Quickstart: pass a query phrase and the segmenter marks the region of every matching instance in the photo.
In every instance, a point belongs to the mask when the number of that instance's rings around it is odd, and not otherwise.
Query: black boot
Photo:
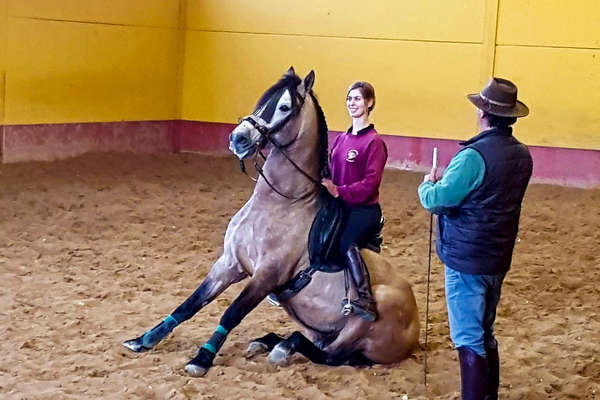
[[[352,301],[352,311],[367,321],[374,321],[377,317],[376,305],[371,290],[369,273],[361,256],[360,251],[357,246],[351,246],[346,253],[346,259],[348,268],[357,288],[358,295],[358,299]]]
[[[461,378],[461,390],[462,400],[483,400],[486,392],[488,380],[488,367],[486,358],[480,356],[468,347],[461,347],[458,349],[460,362]]]
[[[485,394],[485,400],[498,400],[499,378],[499,356],[497,347],[492,349],[490,348],[486,348],[486,354],[488,369],[488,382]]]

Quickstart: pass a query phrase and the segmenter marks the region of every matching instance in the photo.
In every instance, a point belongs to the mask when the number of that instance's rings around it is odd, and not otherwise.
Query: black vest
[[[458,207],[449,214],[439,216],[436,249],[439,257],[446,266],[461,272],[472,274],[499,274],[509,270],[512,258],[512,254],[517,234],[522,200],[532,172],[533,163],[528,148],[512,136],[512,128],[492,128],[461,144],[465,146],[461,151],[467,148],[474,149],[480,153],[485,163],[485,176],[480,186],[468,195]]]

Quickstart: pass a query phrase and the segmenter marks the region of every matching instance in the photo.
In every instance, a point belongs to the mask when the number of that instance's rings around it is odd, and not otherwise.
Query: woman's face
[[[346,104],[349,114],[351,118],[359,118],[368,115],[369,111],[368,108],[371,102],[372,101],[367,102],[364,98],[360,90],[357,88],[350,91],[347,96],[346,100]]]

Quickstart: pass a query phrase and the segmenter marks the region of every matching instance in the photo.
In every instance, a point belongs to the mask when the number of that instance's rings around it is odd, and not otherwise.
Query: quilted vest
[[[461,272],[472,274],[499,274],[509,270],[514,246],[517,235],[522,201],[532,172],[533,163],[528,148],[512,136],[512,127],[504,127],[487,130],[460,145],[466,146],[460,151],[470,148],[479,152],[485,163],[485,175],[481,185],[467,196],[460,205],[450,215],[439,215],[436,248],[439,257],[446,266]]]

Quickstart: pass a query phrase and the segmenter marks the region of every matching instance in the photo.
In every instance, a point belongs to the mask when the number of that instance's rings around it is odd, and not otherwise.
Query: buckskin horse
[[[270,149],[262,168],[257,166],[260,174],[251,197],[231,219],[225,234],[223,251],[195,292],[161,322],[141,336],[123,343],[130,351],[139,352],[153,348],[177,326],[193,316],[232,284],[247,278],[247,283],[239,295],[225,311],[214,333],[185,367],[187,374],[197,377],[206,374],[228,334],[263,300],[309,266],[307,238],[320,205],[321,178],[327,174],[327,128],[324,115],[312,90],[315,76],[312,70],[302,81],[291,67],[281,79],[261,96],[252,114],[241,120],[230,135],[230,149],[241,161],[259,153],[267,144]],[[380,254],[363,249],[361,253],[371,273],[373,293],[377,303],[378,318],[371,323],[353,314],[343,315],[340,304],[347,291],[343,271],[331,273],[316,272],[308,284],[291,298],[281,301],[281,306],[302,329],[283,339],[272,332],[250,342],[246,356],[269,352],[269,362],[275,365],[287,365],[292,354],[299,353],[316,363],[330,365],[362,365],[394,363],[407,358],[417,346],[420,328],[416,302],[410,284],[401,277],[401,270],[387,262]]]

